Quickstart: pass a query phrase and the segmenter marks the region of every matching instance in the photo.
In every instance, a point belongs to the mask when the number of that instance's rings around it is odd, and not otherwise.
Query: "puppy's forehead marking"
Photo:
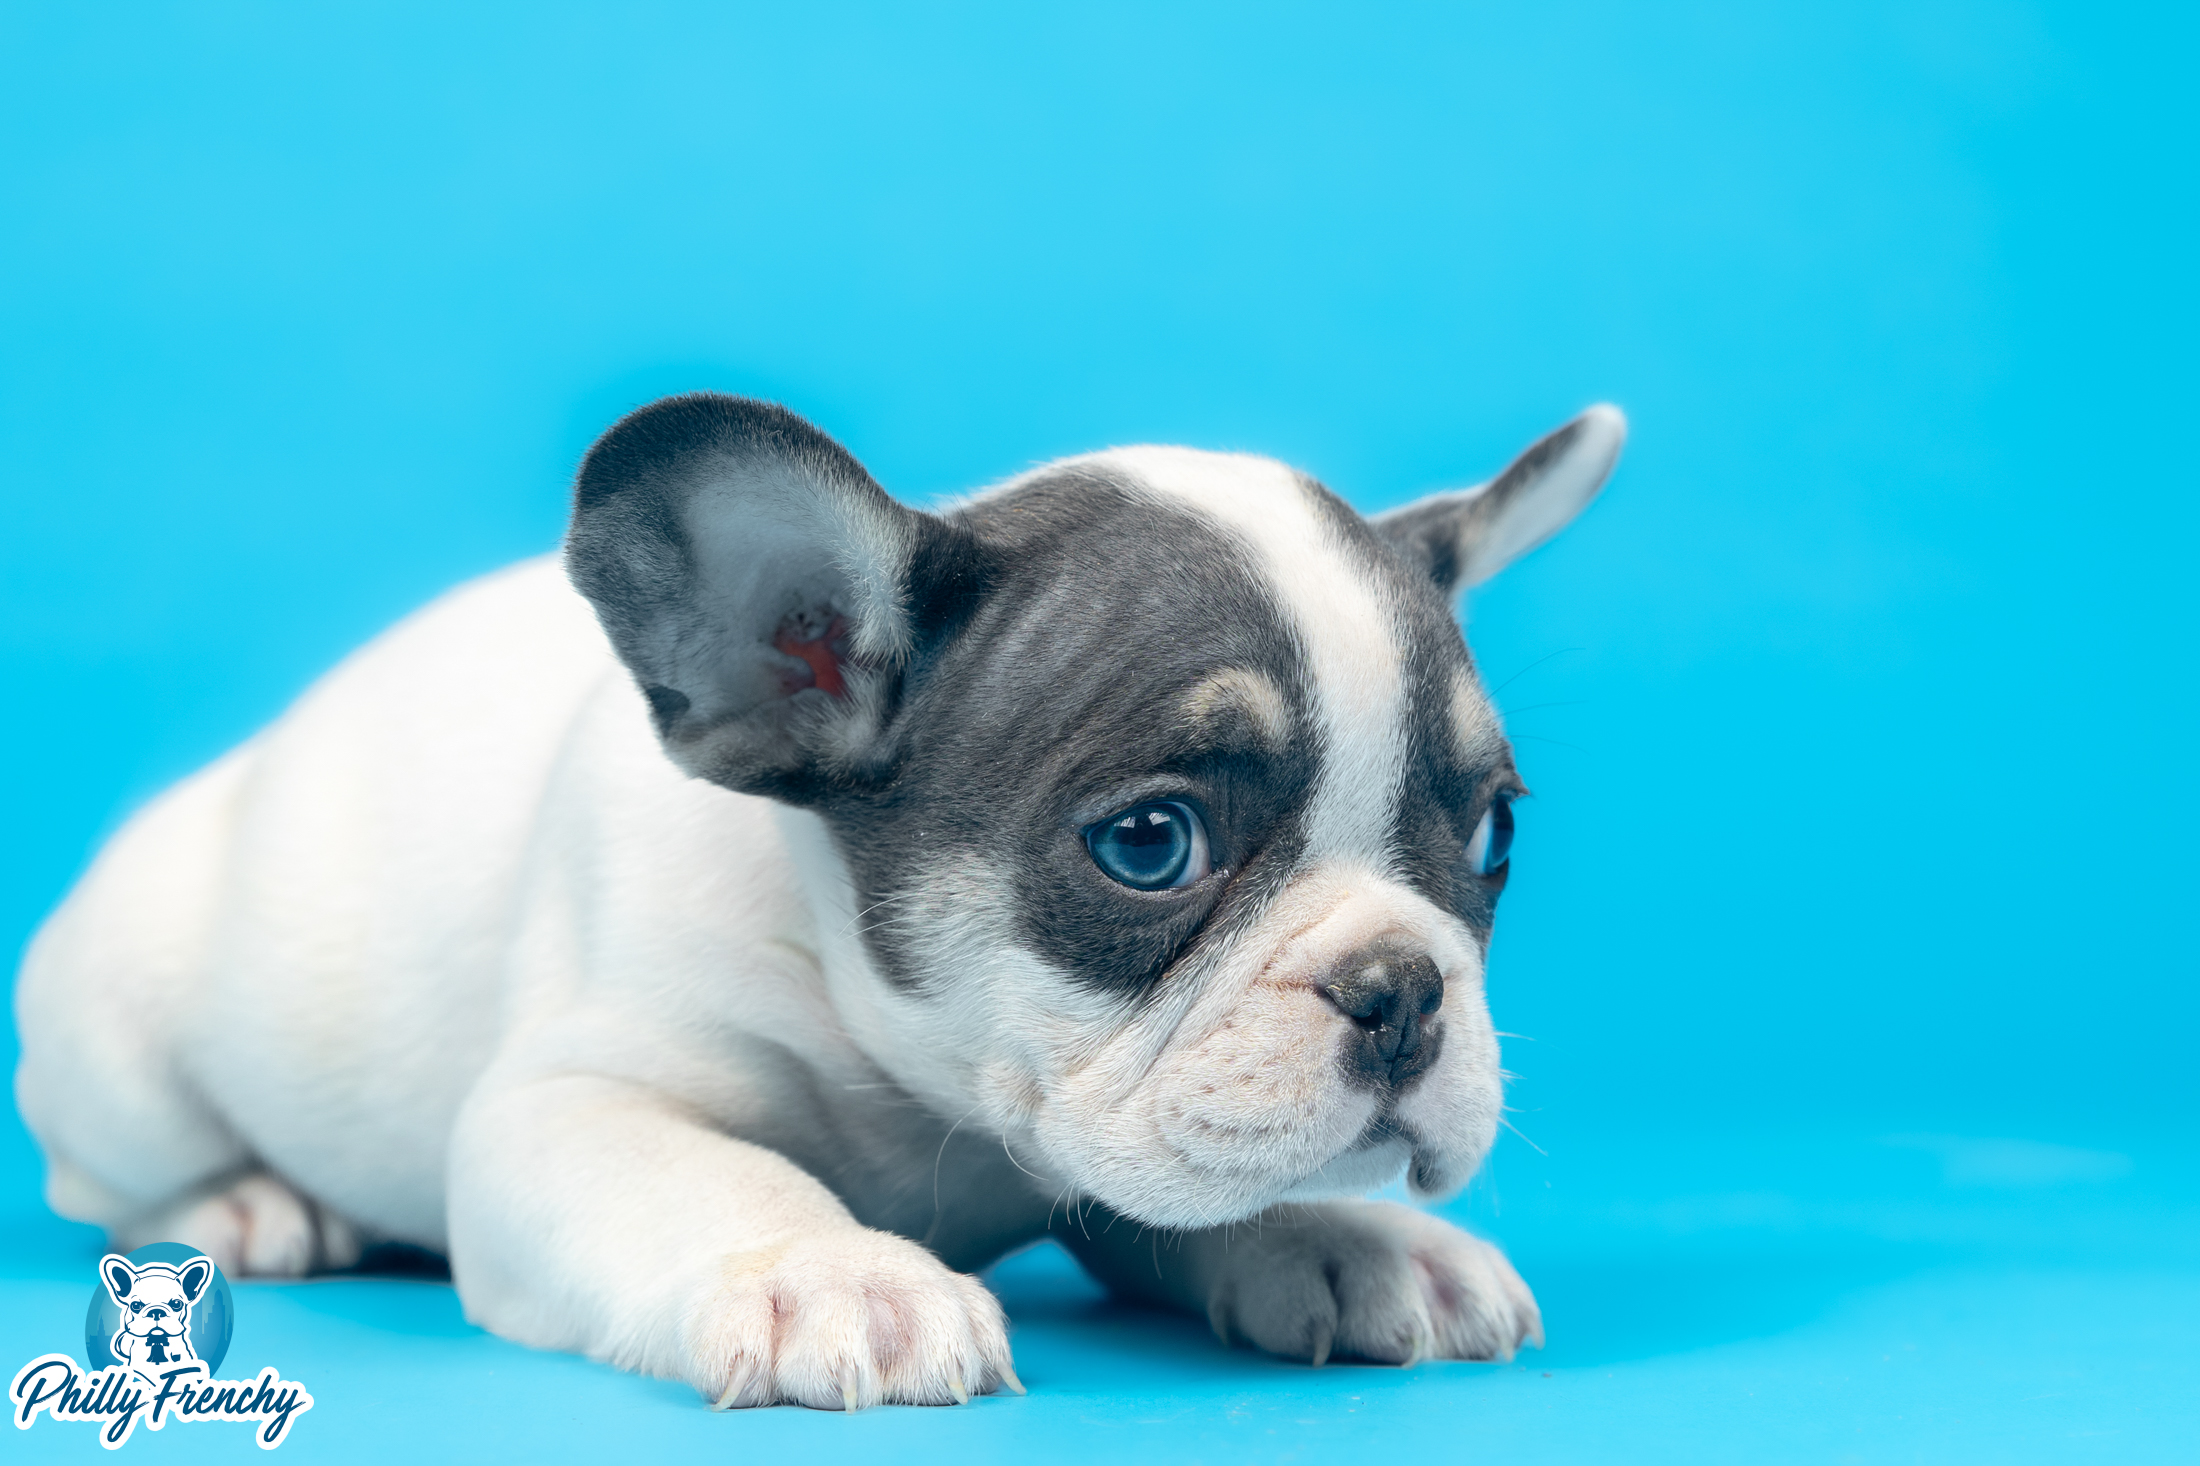
[[[1223,525],[1254,549],[1297,640],[1311,684],[1308,701],[1322,748],[1321,769],[1306,816],[1307,856],[1356,856],[1381,869],[1392,864],[1387,837],[1407,755],[1406,686],[1398,627],[1380,580],[1359,564],[1310,486],[1285,465],[1265,458],[1144,445],[1097,455],[1097,461]]]
[[[1227,668],[1202,679],[1184,698],[1182,706],[1185,720],[1197,728],[1211,723],[1232,709],[1246,718],[1261,741],[1275,751],[1287,746],[1290,733],[1290,712],[1284,693],[1271,676],[1257,669]]]

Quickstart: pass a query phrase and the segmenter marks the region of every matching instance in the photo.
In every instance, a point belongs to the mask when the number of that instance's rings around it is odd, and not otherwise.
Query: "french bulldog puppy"
[[[944,1403],[1016,1383],[1000,1307],[969,1272],[1048,1231],[1115,1290],[1206,1314],[1222,1335],[1295,1359],[1503,1358],[1541,1332],[1532,1296],[1494,1246],[1409,1207],[1349,1199],[1403,1176],[1424,1197],[1461,1187],[1492,1143],[1502,1091],[1483,968],[1522,781],[1453,615],[1454,596],[1546,539],[1590,501],[1618,457],[1621,415],[1592,407],[1486,484],[1366,519],[1309,477],[1268,459],[1152,446],[1057,461],[937,514],[900,505],[833,439],[777,405],[700,393],[656,402],[614,425],[582,463],[564,553],[463,586],[351,657],[268,730],[156,801],[117,836],[31,947],[20,982],[20,1106],[48,1157],[50,1203],[116,1239],[181,1239],[246,1275],[346,1266],[376,1239],[446,1252],[468,1316],[505,1337],[691,1383],[716,1405]]]
[[[203,1258],[190,1260],[180,1267],[156,1261],[137,1266],[121,1255],[104,1256],[99,1269],[109,1294],[121,1311],[121,1325],[109,1343],[117,1360],[158,1390],[163,1372],[198,1360],[189,1337],[191,1309],[211,1277],[210,1264]]]

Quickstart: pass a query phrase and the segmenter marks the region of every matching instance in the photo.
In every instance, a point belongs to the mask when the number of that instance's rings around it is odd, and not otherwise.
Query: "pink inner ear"
[[[800,659],[807,664],[810,674],[808,682],[800,681],[798,673],[786,690],[791,693],[805,686],[814,686],[835,698],[845,696],[846,688],[841,669],[841,656],[835,644],[846,634],[845,618],[835,617],[820,636],[812,640],[798,640],[795,635],[795,623],[791,621],[780,628],[773,642],[775,649]]]

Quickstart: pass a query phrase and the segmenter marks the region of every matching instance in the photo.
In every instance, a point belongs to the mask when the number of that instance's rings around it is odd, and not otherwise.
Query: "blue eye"
[[[1188,806],[1172,801],[1155,801],[1125,809],[1087,828],[1085,836],[1090,854],[1100,870],[1118,883],[1143,891],[1186,886],[1210,873],[1208,839],[1198,816]]]
[[[1507,863],[1515,829],[1510,797],[1499,796],[1483,815],[1467,845],[1466,861],[1473,874],[1480,877],[1492,876]]]

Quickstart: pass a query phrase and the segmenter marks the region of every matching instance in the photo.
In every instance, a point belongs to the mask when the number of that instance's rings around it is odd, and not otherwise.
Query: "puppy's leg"
[[[297,1277],[320,1268],[344,1268],[358,1262],[363,1247],[351,1225],[265,1171],[252,1171],[207,1192],[140,1216],[110,1231],[113,1244],[123,1252],[153,1241],[176,1241],[199,1249],[231,1276]]]
[[[493,1070],[460,1113],[450,1160],[449,1213],[452,1269],[469,1317],[503,1336],[538,1347],[579,1351],[630,1369],[687,1381],[720,1407],[791,1402],[837,1410],[884,1402],[944,1404],[1015,1382],[999,1304],[977,1280],[952,1272],[915,1242],[860,1226],[827,1188],[781,1155],[715,1131],[675,1100],[625,1081],[571,1075],[502,1083]]]
[[[1118,1218],[1073,1232],[1064,1240],[1090,1271],[1118,1292],[1204,1314],[1223,1339],[1239,1338],[1271,1353],[1321,1363],[1333,1355],[1409,1365],[1423,1358],[1507,1360],[1523,1342],[1542,1345],[1541,1319],[1531,1293],[1497,1248],[1433,1216],[1393,1203],[1341,1201],[1279,1207],[1246,1224],[1194,1232],[1159,1232]]]

